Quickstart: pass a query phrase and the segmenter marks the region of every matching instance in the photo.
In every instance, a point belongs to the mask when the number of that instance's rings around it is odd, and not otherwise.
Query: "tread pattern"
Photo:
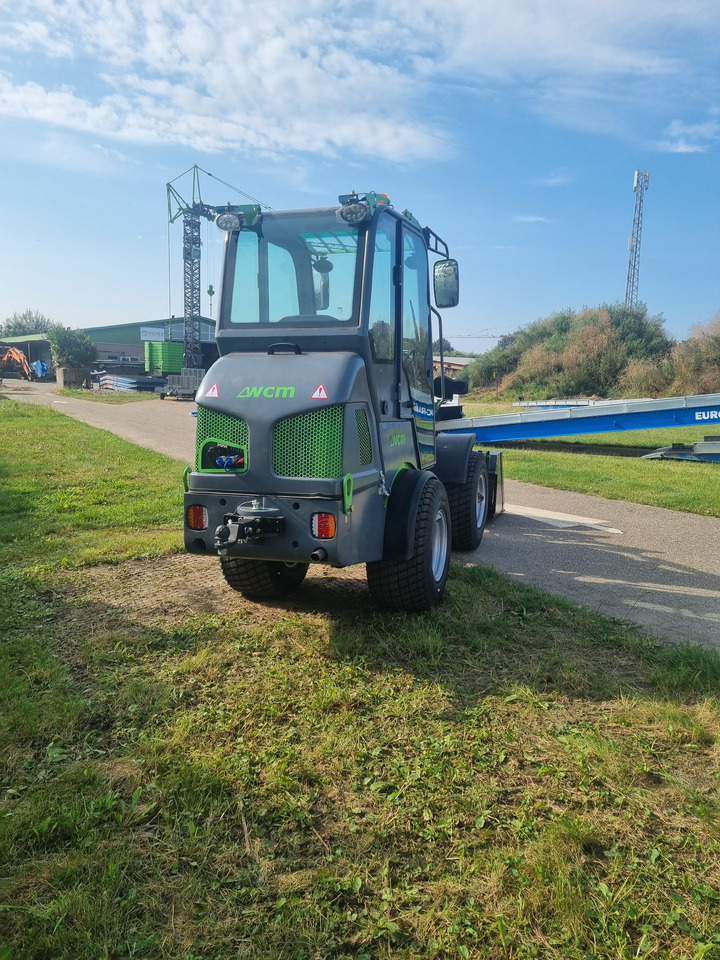
[[[445,488],[439,480],[432,478],[425,484],[418,506],[414,536],[414,556],[408,560],[382,560],[366,564],[368,585],[373,600],[380,606],[389,609],[417,612],[429,609],[441,601],[447,580],[451,547],[451,533],[450,510]],[[432,543],[435,518],[439,509],[445,510],[448,539],[444,568],[440,579],[436,581],[432,571]]]
[[[300,586],[304,579],[309,565],[304,563],[286,564],[281,562],[262,560],[251,560],[228,556],[221,556],[220,561],[222,574],[230,587],[241,593],[248,599],[257,600],[275,599],[288,595]]]
[[[482,539],[488,514],[489,494],[489,479],[484,457],[480,452],[474,451],[470,453],[467,481],[463,484],[448,485],[448,496],[451,512],[453,549],[461,551],[471,551],[478,547]],[[482,523],[478,527],[476,512],[477,488],[483,474],[485,495]]]

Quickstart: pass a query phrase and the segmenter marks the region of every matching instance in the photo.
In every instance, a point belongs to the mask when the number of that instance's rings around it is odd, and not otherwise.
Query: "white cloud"
[[[621,134],[632,130],[634,112],[664,112],[682,87],[700,100],[712,86],[713,69],[702,70],[703,42],[720,24],[717,0],[634,0],[596,0],[592,5],[566,0],[448,0],[439,5],[433,0],[275,0],[261,5],[255,0],[232,0],[206,9],[192,0],[17,0],[7,18],[0,112],[123,142],[182,144],[208,152],[223,150],[281,155],[287,152],[392,160],[425,159],[452,152],[452,142],[440,122],[441,96],[450,86],[509,92],[554,123]],[[712,138],[681,128],[667,132],[660,149],[698,150]],[[693,41],[685,58],[683,39]]]
[[[532,223],[550,223],[551,221],[544,217],[530,214],[525,214],[521,215],[516,215],[512,218],[515,223],[529,224]]]
[[[712,119],[702,123],[689,124],[676,119],[669,124],[665,132],[667,138],[660,141],[656,144],[657,148],[663,152],[680,153],[694,153],[705,152],[712,144],[720,139],[720,121]]]
[[[573,180],[568,173],[559,170],[545,176],[537,177],[532,181],[533,185],[538,186],[552,188],[566,185]]]

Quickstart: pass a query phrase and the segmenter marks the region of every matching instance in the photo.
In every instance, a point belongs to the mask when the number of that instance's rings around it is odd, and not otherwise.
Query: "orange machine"
[[[10,371],[19,373],[22,378],[29,380],[35,379],[31,368],[24,353],[16,348],[7,346],[0,346],[0,376],[3,371]]]

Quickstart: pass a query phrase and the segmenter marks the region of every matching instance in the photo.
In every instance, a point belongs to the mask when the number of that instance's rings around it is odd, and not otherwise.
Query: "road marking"
[[[688,596],[711,598],[720,598],[720,591],[702,588],[689,587],[689,586],[620,580],[589,576],[574,576],[577,581],[594,584],[618,585],[624,587],[638,588],[655,592],[673,593]]]
[[[621,534],[621,530],[607,526],[608,522],[601,519],[578,516],[536,508],[506,504],[503,512],[513,515],[521,516],[536,520],[557,528],[569,528],[579,526],[584,526],[606,532]]]
[[[627,599],[622,602],[629,607],[638,607],[663,613],[675,615],[680,615],[687,618],[716,622],[720,623],[720,614],[708,613],[710,614],[699,614],[684,608],[678,608],[638,601],[632,601]]]

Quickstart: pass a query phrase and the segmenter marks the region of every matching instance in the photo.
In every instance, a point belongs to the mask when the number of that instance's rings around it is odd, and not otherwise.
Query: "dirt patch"
[[[75,574],[65,583],[63,591],[68,598],[80,603],[96,619],[110,621],[116,618],[150,623],[159,621],[168,626],[179,626],[193,616],[213,614],[226,615],[234,611],[261,614],[265,620],[282,619],[291,610],[322,612],[337,612],[339,607],[371,605],[363,565],[338,570],[321,566],[311,566],[305,581],[295,593],[279,602],[257,603],[246,599],[226,584],[217,558],[179,554],[156,559],[132,561],[116,566],[98,566]],[[98,612],[104,608],[106,615],[98,617]]]
[[[0,392],[10,394],[21,392],[24,393],[31,393],[33,389],[30,383],[25,382],[21,380],[15,380],[7,378],[2,378],[0,381]]]

